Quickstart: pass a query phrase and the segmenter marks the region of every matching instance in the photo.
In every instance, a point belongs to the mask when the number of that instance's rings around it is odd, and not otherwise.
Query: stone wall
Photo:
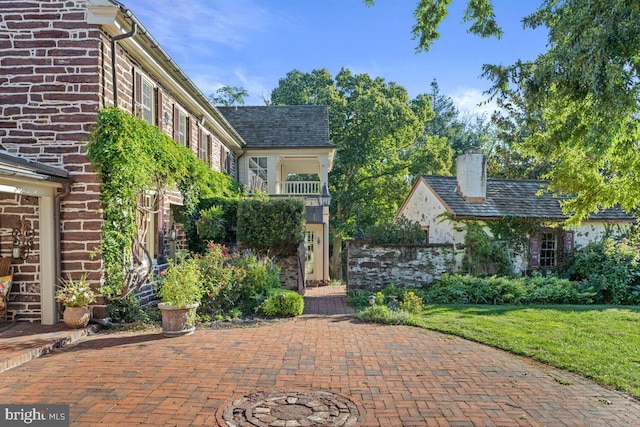
[[[280,275],[281,287],[287,289],[297,291],[298,289],[298,281],[300,268],[298,255],[289,257],[281,258],[275,260],[281,269]]]
[[[452,271],[455,267],[454,249],[452,245],[417,245],[413,244],[401,245],[374,245],[367,241],[350,241],[347,246],[347,289],[361,289],[378,290],[390,284],[401,286],[418,286],[435,281],[445,273]]]

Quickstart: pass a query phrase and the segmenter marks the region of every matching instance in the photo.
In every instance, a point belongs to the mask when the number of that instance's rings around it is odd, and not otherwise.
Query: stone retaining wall
[[[420,245],[411,244],[375,245],[367,241],[350,241],[347,246],[347,289],[359,289],[378,290],[390,284],[401,286],[420,286],[426,283],[432,283],[444,274],[455,270],[455,258],[453,245],[436,245],[432,244]]]

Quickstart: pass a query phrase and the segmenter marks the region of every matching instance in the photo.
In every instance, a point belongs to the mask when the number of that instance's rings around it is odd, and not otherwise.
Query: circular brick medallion
[[[347,398],[338,394],[326,391],[268,390],[254,393],[234,401],[222,409],[222,419],[228,427],[304,427],[327,426],[347,427],[354,426],[360,414],[356,404]]]

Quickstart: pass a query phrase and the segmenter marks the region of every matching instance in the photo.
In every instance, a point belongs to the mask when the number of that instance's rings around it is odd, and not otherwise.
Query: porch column
[[[52,325],[58,322],[58,317],[57,308],[55,300],[56,279],[55,274],[55,256],[54,227],[60,227],[60,224],[54,224],[54,204],[55,198],[54,189],[49,189],[49,194],[39,196],[39,223],[40,257],[40,288],[41,310],[41,323],[44,325]]]
[[[323,209],[323,215],[322,230],[323,234],[322,238],[323,254],[323,260],[322,279],[327,282],[330,280],[329,275],[329,207],[325,206]]]

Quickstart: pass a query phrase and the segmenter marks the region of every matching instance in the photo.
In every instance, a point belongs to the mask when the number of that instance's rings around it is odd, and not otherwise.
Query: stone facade
[[[2,3],[0,14],[0,150],[25,158],[68,171],[72,182],[60,203],[60,275],[78,278],[85,272],[96,289],[102,284],[102,260],[94,255],[99,246],[102,221],[99,180],[86,154],[86,146],[100,108],[114,105],[114,91],[112,73],[115,67],[117,86],[117,106],[140,117],[136,83],[143,77],[153,84],[157,100],[155,124],[165,133],[174,137],[175,111],[183,110],[189,124],[187,146],[214,170],[222,170],[224,157],[228,157],[226,173],[235,174],[235,152],[224,145],[218,132],[223,132],[225,140],[236,138],[214,119],[204,120],[205,115],[211,119],[211,107],[193,100],[191,84],[162,71],[150,71],[135,57],[143,57],[138,43],[125,46],[125,41],[116,42],[116,65],[111,64],[111,35],[101,26],[88,23],[88,0],[46,0],[38,1],[19,0]],[[21,320],[38,320],[38,244],[28,260],[14,260],[15,277],[11,307]],[[182,203],[179,193],[174,190],[165,193],[154,225],[158,243],[153,255],[161,259],[168,244],[163,232],[171,226],[170,205]],[[0,193],[0,207],[3,211],[2,236],[13,226],[16,213],[4,220],[5,211],[27,212],[38,207],[38,203],[10,193]],[[6,255],[8,245],[2,237],[2,255]],[[32,222],[36,238],[39,234],[38,223]],[[172,88],[165,87],[161,81],[172,81]]]
[[[367,241],[350,241],[347,246],[347,275],[346,280],[348,289],[365,289],[374,291],[379,290],[390,284],[401,286],[419,286],[433,282],[440,278],[444,273],[452,272],[455,267],[455,259],[452,245],[426,245],[406,244],[374,245]]]

